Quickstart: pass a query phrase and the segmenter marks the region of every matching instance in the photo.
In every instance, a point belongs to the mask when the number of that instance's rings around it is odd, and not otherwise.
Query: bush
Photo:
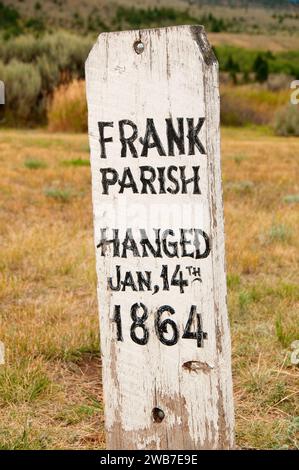
[[[285,108],[277,112],[274,123],[274,131],[276,135],[283,136],[299,136],[299,107],[295,105],[290,105]]]
[[[94,40],[90,37],[80,37],[64,32],[60,32],[53,34],[47,34],[38,39],[31,35],[21,36],[5,41],[0,42],[0,56],[2,61],[0,65],[0,79],[6,83],[6,102],[5,109],[0,109],[1,115],[5,113],[4,122],[10,125],[21,125],[29,122],[41,124],[46,123],[47,102],[52,95],[55,88],[60,85],[69,83],[74,79],[82,79],[84,75],[84,63]]]
[[[50,63],[55,63],[61,73],[68,70],[70,74],[75,73],[79,78],[83,78],[84,74],[84,61],[85,61],[94,41],[90,36],[82,37],[66,32],[58,32],[54,34],[46,34],[40,38],[36,38],[31,35],[23,35],[0,43],[0,53],[1,59],[4,63],[8,63],[12,60],[18,60],[27,63],[37,63],[42,59]]]
[[[258,113],[252,106],[250,102],[246,101],[240,101],[237,96],[226,93],[221,94],[221,124],[229,126],[241,126],[246,125],[251,123],[258,124],[262,124],[261,119]]]
[[[275,112],[280,109],[289,98],[289,94],[288,91],[282,91],[272,92],[259,85],[250,84],[252,85],[233,86],[221,86],[221,121],[223,125],[240,126],[248,124],[271,124]]]
[[[5,66],[0,62],[0,75],[5,84],[5,89],[6,101],[4,109],[4,122],[9,124],[12,123],[17,126],[25,123],[30,124],[40,119],[42,114],[41,97],[41,78],[38,70],[34,65],[24,63],[14,60]]]
[[[283,74],[270,74],[267,81],[267,86],[268,90],[274,91],[285,90],[290,88],[290,84],[294,79],[294,77]]]
[[[63,85],[56,89],[48,108],[48,126],[50,131],[84,132],[87,130],[87,107],[85,95],[85,85],[84,81],[75,80],[68,85]]]

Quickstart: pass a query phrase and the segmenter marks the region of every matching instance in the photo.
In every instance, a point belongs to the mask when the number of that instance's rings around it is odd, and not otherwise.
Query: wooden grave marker
[[[182,26],[166,28],[100,34],[86,62],[86,76],[96,256],[107,448],[114,449],[228,449],[234,446],[234,426],[229,325],[227,316],[222,195],[221,185],[218,65],[201,26]]]

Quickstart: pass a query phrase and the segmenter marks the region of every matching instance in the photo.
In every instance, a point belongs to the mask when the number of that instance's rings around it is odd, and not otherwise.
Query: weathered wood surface
[[[218,66],[202,27],[181,26],[168,28],[101,34],[89,55],[86,65],[86,75],[91,157],[92,184],[102,359],[107,449],[215,449],[230,448],[234,445],[230,339],[226,302],[223,213],[221,187]],[[114,255],[112,243],[107,243],[103,250],[99,245],[104,227],[111,238],[112,229],[124,230],[131,226],[135,231],[143,227],[149,234],[155,228],[163,231],[171,228],[174,234],[171,240],[183,243],[179,236],[180,229],[199,229],[208,234],[211,251],[207,257],[198,259],[182,255],[182,251],[175,257],[133,256],[130,250],[125,259]],[[188,184],[187,195],[180,191],[176,194],[166,192],[154,182],[157,193],[140,194],[140,165],[156,167],[185,166],[187,175],[191,167],[198,165],[200,194],[191,193],[192,184]],[[107,278],[112,277],[115,285],[117,264],[123,273],[151,272],[152,286],[159,285],[159,291],[134,289],[127,286],[125,290],[113,291],[107,287]],[[138,158],[132,156],[128,146],[126,157],[121,155],[118,122],[125,119],[134,122],[143,141],[135,140]],[[130,168],[138,187],[138,192],[133,193],[132,188],[124,188],[122,193],[118,183],[109,185],[108,194],[104,194],[102,169],[116,168],[121,178],[126,168]],[[148,317],[144,323],[148,335],[143,346],[130,337],[132,327],[131,306],[142,303],[148,308]],[[178,146],[174,143],[174,156],[169,156],[165,126],[165,118],[171,118],[178,133],[178,118],[183,118],[185,141],[184,154],[179,154]],[[176,313],[163,312],[162,320],[168,318],[175,322],[179,335],[176,344],[166,345],[158,338],[159,334],[170,341],[174,330],[169,324],[162,332],[155,325],[158,310],[161,305],[172,306]],[[146,157],[141,156],[145,138],[145,123],[150,117],[153,121],[166,155],[160,155],[157,146],[149,149]],[[181,267],[184,276],[189,282],[180,293],[180,286],[170,286],[169,290],[162,290],[161,271],[163,265],[167,265],[170,279],[177,265]],[[187,119],[205,118],[198,134],[203,149],[188,150]],[[198,327],[197,339],[182,339],[192,304],[201,315],[202,331],[207,332],[207,338],[200,337],[200,329],[195,320],[192,324],[192,332]],[[104,136],[114,140],[104,142],[107,158],[103,158],[99,137],[99,122],[113,122],[113,127],[104,127]],[[200,280],[193,282],[196,276],[188,275],[188,266],[200,268]],[[144,51],[138,55],[133,46],[136,41],[144,43]],[[114,316],[117,304],[121,318],[121,333]],[[144,329],[136,327],[135,333],[139,339],[145,336]],[[136,317],[141,317],[144,310],[139,306]],[[132,128],[125,127],[127,137],[132,133]],[[202,253],[204,241],[201,237],[200,244]],[[190,252],[193,244],[184,246]],[[166,180],[166,189],[172,185]]]

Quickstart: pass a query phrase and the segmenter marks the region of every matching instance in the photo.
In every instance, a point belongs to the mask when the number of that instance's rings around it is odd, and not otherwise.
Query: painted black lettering
[[[195,147],[198,149],[201,154],[206,154],[206,152],[202,143],[198,138],[198,134],[202,127],[205,120],[205,118],[199,118],[197,124],[194,128],[194,119],[192,118],[187,118],[188,128],[188,132],[187,137],[189,141],[189,149],[188,154],[190,155],[194,155],[195,153]]]
[[[121,281],[122,287],[122,291],[125,291],[127,287],[130,287],[133,291],[137,291],[137,287],[135,284],[132,273],[129,271],[127,271],[125,275],[124,281]]]
[[[147,250],[156,258],[158,257],[162,257],[161,251],[160,230],[161,229],[154,229],[155,234],[155,238],[156,248],[153,246],[148,238],[146,233],[144,229],[140,229],[141,239],[140,243],[143,249],[142,256],[143,257],[148,257],[149,255],[148,251]]]
[[[180,175],[182,183],[182,188],[181,193],[183,194],[187,194],[187,185],[191,183],[193,183],[193,189],[192,194],[201,194],[201,192],[199,186],[199,179],[200,181],[199,172],[199,166],[192,166],[194,176],[188,179],[186,179],[185,171],[186,167],[185,166],[181,166],[179,167],[180,171]]]
[[[99,135],[99,139],[101,150],[101,158],[107,158],[106,152],[106,148],[105,143],[107,142],[111,142],[113,141],[112,137],[104,137],[104,131],[105,127],[113,127],[113,122],[108,122],[100,121],[99,123],[98,121]]]
[[[137,245],[133,237],[132,230],[133,229],[127,229],[125,238],[122,244],[123,248],[122,254],[121,257],[123,258],[127,258],[127,250],[133,251],[132,252],[134,257],[140,257],[140,255],[138,251]]]
[[[137,138],[138,134],[137,126],[131,121],[126,119],[124,120],[119,121],[119,129],[120,141],[122,145],[121,152],[121,157],[124,158],[127,156],[127,147],[130,151],[133,158],[138,158],[138,155],[135,147],[133,143]],[[131,127],[133,131],[130,137],[125,137],[125,133],[124,126],[129,126]]]
[[[158,173],[158,177],[159,185],[160,185],[159,194],[166,194],[165,183],[165,167],[158,167],[157,169]]]
[[[138,271],[136,272],[137,276],[137,281],[138,283],[139,291],[144,291],[145,289],[149,291],[151,290],[151,272],[149,271],[142,272]]]
[[[116,278],[117,282],[115,286],[114,287],[112,277],[109,277],[108,280],[108,286],[110,290],[115,291],[120,291],[120,287],[121,273],[121,269],[120,265],[117,265],[116,268]]]
[[[153,183],[155,181],[156,177],[155,169],[153,167],[149,166],[141,166],[140,169],[140,180],[142,184],[141,194],[156,194],[156,191],[154,186]],[[150,174],[146,177],[146,172]],[[149,191],[147,191],[147,188],[149,188]]]
[[[124,189],[131,189],[133,193],[138,193],[138,189],[133,176],[130,168],[129,167],[125,167],[124,170],[121,181],[120,179],[119,182],[120,188],[119,192],[121,195],[124,191]]]
[[[154,124],[154,120],[150,118],[148,118],[146,122],[146,128],[145,137],[139,139],[140,142],[143,146],[141,154],[141,156],[146,157],[148,156],[148,151],[150,148],[154,148],[156,147],[158,152],[160,156],[166,156],[166,154],[159,136],[157,132]]]
[[[178,168],[175,166],[172,165],[168,167],[167,172],[167,178],[168,178],[170,182],[174,184],[174,188],[170,186],[167,187],[167,192],[171,194],[176,194],[178,193],[180,188],[177,178],[176,178],[173,176],[173,172],[177,172]]]
[[[118,180],[118,172],[113,168],[102,168],[101,167],[100,172],[102,176],[102,194],[106,194],[105,195],[109,194],[109,186],[111,186],[115,185]]]
[[[174,145],[175,143],[179,151],[179,155],[181,155],[185,153],[184,137],[184,122],[183,118],[177,118],[178,128],[178,132],[176,132],[174,128],[172,119],[170,118],[166,118],[166,128],[168,147],[168,155],[170,156],[174,156]]]
[[[146,345],[148,341],[149,337],[149,332],[144,323],[148,317],[148,310],[146,306],[142,303],[134,303],[131,308],[131,318],[133,322],[131,326],[130,333],[131,339],[136,343],[140,345]],[[142,337],[137,336],[136,331],[137,327],[142,330]],[[140,317],[137,315],[138,309],[142,309],[143,313]]]
[[[209,237],[205,232],[200,229],[194,229],[195,236],[194,239],[194,245],[196,250],[195,254],[195,258],[198,259],[202,259],[208,257],[209,254],[211,250]],[[201,254],[200,249],[200,237],[204,240],[205,248],[203,252]]]
[[[181,238],[180,240],[180,244],[182,248],[182,257],[194,257],[194,252],[188,253],[187,250],[186,245],[191,245],[191,240],[187,240],[186,238],[186,234],[192,234],[193,230],[194,229],[180,229]]]
[[[117,229],[113,229],[112,232],[113,234],[112,239],[108,240],[107,237],[107,229],[105,228],[101,228],[101,238],[99,242],[96,246],[97,248],[101,248],[101,256],[106,256],[107,251],[107,247],[111,244],[113,245],[113,255],[114,257],[118,257],[120,256],[120,252],[119,250],[120,246],[119,235],[119,230]]]
[[[167,229],[169,230],[165,230],[162,235],[162,240],[163,248],[164,252],[169,258],[178,257],[178,242],[175,242],[167,241],[168,235],[173,236],[175,235],[173,230],[171,229]],[[170,249],[171,247],[171,251]]]

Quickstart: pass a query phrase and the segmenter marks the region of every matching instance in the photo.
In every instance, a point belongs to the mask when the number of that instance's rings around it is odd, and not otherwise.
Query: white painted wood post
[[[225,256],[220,160],[219,100],[218,65],[201,26],[182,26],[166,28],[101,34],[89,55],[86,65],[86,76],[92,180],[92,186],[102,361],[107,449],[228,449],[234,446],[234,428],[230,340],[226,301]]]

